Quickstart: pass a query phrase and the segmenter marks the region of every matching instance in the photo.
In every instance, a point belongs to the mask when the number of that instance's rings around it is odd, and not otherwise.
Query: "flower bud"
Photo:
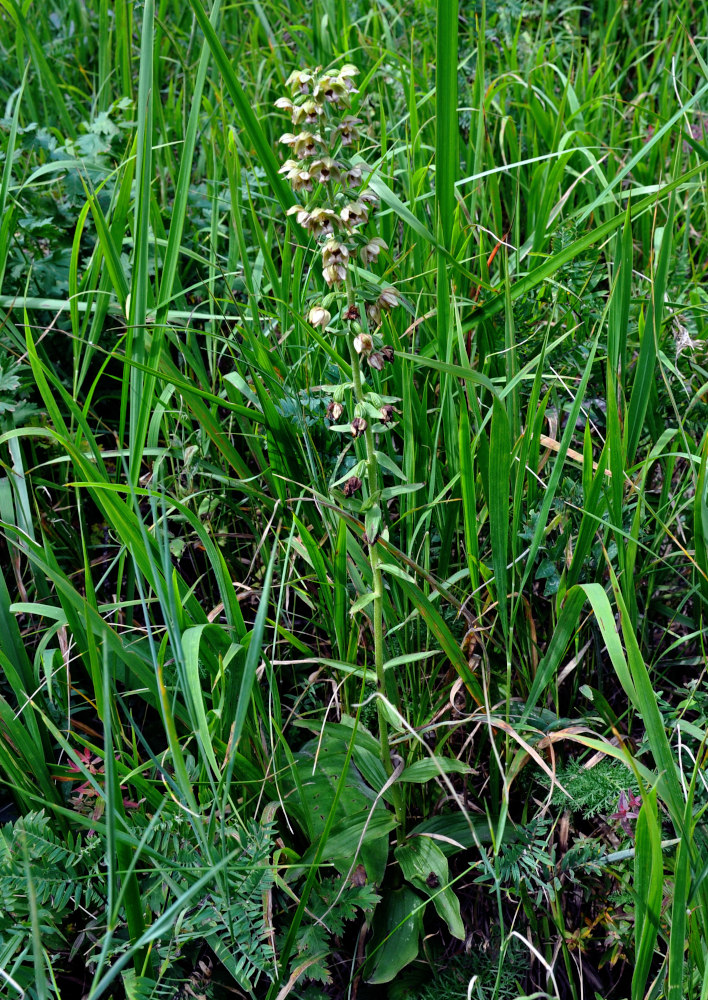
[[[343,412],[343,407],[341,403],[333,399],[329,404],[326,411],[326,418],[335,423],[340,418]]]
[[[370,335],[366,333],[360,333],[355,338],[353,344],[355,351],[359,354],[369,354],[373,349],[373,341]]]
[[[320,326],[323,330],[327,327],[331,320],[331,313],[321,305],[317,305],[310,310],[308,316],[308,320],[313,327]]]
[[[384,289],[377,300],[380,307],[388,310],[398,305],[399,301],[399,295],[396,289],[392,287],[389,287]]]
[[[346,64],[340,68],[338,74],[339,78],[343,80],[348,89],[353,89],[353,77],[357,76],[359,72],[358,68],[352,64]]]
[[[366,310],[367,316],[373,326],[378,327],[381,323],[381,310],[377,301],[373,303],[367,303]]]
[[[355,417],[351,424],[351,431],[352,435],[355,439],[364,434],[368,426],[367,421],[361,417]]]
[[[379,371],[383,370],[384,364],[384,359],[382,353],[376,352],[369,355],[368,360],[369,366]]]
[[[309,86],[313,79],[313,75],[309,72],[305,71],[294,71],[287,79],[286,84],[293,93],[309,94]]]

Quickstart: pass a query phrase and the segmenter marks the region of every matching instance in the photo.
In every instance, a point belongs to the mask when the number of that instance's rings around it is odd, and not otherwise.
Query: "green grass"
[[[3,996],[247,996],[259,998],[467,996],[696,1000],[708,999],[705,624],[708,596],[708,367],[706,363],[708,24],[702,5],[533,2],[262,3],[1,3],[0,287],[0,974]],[[337,181],[294,192],[279,168],[292,152],[277,140],[293,126],[276,104],[293,70],[358,68],[350,113],[361,120],[357,156],[379,201],[357,232],[388,244],[370,264],[357,257],[339,291],[324,282],[319,240],[288,209],[311,198],[341,206]],[[401,301],[362,331],[342,316],[394,286]],[[353,344],[356,332],[375,334],[374,353],[393,348],[394,361],[369,366]],[[610,765],[635,797],[607,808]],[[565,774],[584,779],[581,805],[563,792]],[[324,301],[331,322],[314,327],[309,310]],[[346,429],[356,414],[370,425],[356,440]]]

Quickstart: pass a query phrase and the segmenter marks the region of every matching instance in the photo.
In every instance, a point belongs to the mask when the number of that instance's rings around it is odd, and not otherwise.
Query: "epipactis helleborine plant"
[[[366,384],[364,363],[372,371],[382,372],[394,362],[394,348],[383,343],[382,317],[400,303],[398,292],[367,271],[388,249],[383,239],[362,232],[378,205],[378,198],[368,185],[369,168],[355,155],[363,121],[351,113],[351,100],[358,92],[355,86],[356,67],[347,64],[336,70],[295,71],[286,82],[291,96],[279,98],[275,106],[290,116],[294,130],[281,136],[280,142],[289,148],[291,154],[280,169],[303,202],[287,210],[315,238],[322,263],[322,274],[329,292],[309,310],[308,321],[314,327],[347,337],[352,372],[350,382],[324,388],[333,396],[326,412],[333,429],[363,443],[363,456],[345,475],[331,484],[332,488],[341,487],[340,497],[365,516],[365,540],[371,561],[373,588],[354,603],[353,614],[373,603],[372,619],[378,689],[398,707],[398,695],[391,681],[393,672],[383,673],[383,584],[379,541],[388,537],[382,516],[382,504],[406,487],[383,488],[380,481],[385,471],[404,481],[404,475],[391,457],[377,449],[377,436],[393,428],[396,398],[378,394]],[[388,771],[392,773],[386,716],[380,701],[379,722],[382,758]],[[350,499],[365,488],[368,495],[361,502]],[[344,415],[348,422],[338,423]]]

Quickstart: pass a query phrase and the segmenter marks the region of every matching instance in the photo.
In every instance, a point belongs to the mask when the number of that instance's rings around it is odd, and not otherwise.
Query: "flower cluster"
[[[331,329],[335,303],[339,304],[335,331],[347,335],[354,374],[352,383],[328,388],[336,391],[325,412],[334,430],[350,434],[353,439],[363,439],[371,472],[377,463],[373,455],[374,437],[394,424],[393,397],[379,397],[366,386],[361,369],[365,360],[371,370],[381,372],[394,361],[394,349],[382,343],[381,329],[384,314],[399,305],[399,295],[393,286],[381,287],[379,280],[361,280],[363,270],[376,264],[389,247],[380,236],[368,236],[363,231],[379,201],[367,182],[369,168],[353,154],[362,131],[362,120],[352,113],[351,100],[358,92],[355,86],[356,68],[348,64],[337,70],[294,71],[286,82],[291,94],[276,101],[276,107],[289,115],[294,129],[282,135],[280,141],[291,153],[280,170],[302,201],[287,211],[298,223],[318,240],[323,278],[329,289],[323,301],[312,306],[307,317],[312,328]],[[354,472],[341,481],[343,495],[349,499],[362,489],[362,479]],[[345,397],[351,391],[354,412],[348,423],[339,423],[345,409]]]
[[[385,363],[393,363],[394,359],[394,351],[392,347],[388,346],[384,346],[379,350],[375,350],[374,340],[369,333],[360,333],[354,339],[353,345],[356,352],[361,355],[365,356],[370,367],[382,372]]]
[[[288,114],[296,131],[283,133],[279,141],[289,148],[291,155],[280,168],[295,192],[311,195],[307,203],[292,206],[288,212],[302,226],[316,237],[326,237],[322,250],[324,278],[330,288],[338,288],[345,282],[348,263],[358,254],[364,266],[374,263],[387,245],[379,236],[368,240],[357,231],[367,223],[379,199],[364,183],[365,167],[349,157],[361,135],[362,120],[350,113],[351,96],[358,93],[353,81],[359,71],[353,65],[347,64],[336,71],[296,71],[286,80],[291,96],[279,98],[274,104],[278,109]],[[379,325],[382,310],[390,307],[391,295],[387,300],[385,294],[371,304],[370,319]]]
[[[367,221],[370,210],[378,201],[371,191],[356,191],[363,178],[362,165],[350,162],[343,154],[348,147],[353,147],[359,138],[362,121],[348,112],[352,95],[358,93],[353,83],[358,70],[348,63],[336,72],[298,71],[291,74],[286,83],[292,96],[279,98],[274,106],[289,115],[297,132],[285,132],[279,141],[290,149],[291,155],[280,169],[296,192],[313,192],[316,185],[324,185],[328,190],[329,207],[295,205],[289,211],[303,227],[317,236],[333,236],[340,233],[349,234]],[[331,286],[342,282],[341,269],[330,269],[326,263],[325,278]],[[340,188],[334,196],[333,186]]]

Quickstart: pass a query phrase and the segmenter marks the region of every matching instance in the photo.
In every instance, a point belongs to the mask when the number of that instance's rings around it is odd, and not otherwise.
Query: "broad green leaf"
[[[256,673],[263,654],[263,645],[266,619],[270,600],[270,589],[272,583],[278,546],[274,544],[272,548],[271,556],[267,566],[254,626],[250,634],[235,716],[233,720],[230,736],[230,746],[237,747],[240,739],[251,699],[251,690],[255,681]],[[229,770],[233,767],[230,761]]]
[[[469,765],[462,761],[452,758],[434,756],[417,761],[405,768],[397,780],[402,782],[423,783],[444,774],[456,773],[461,774],[471,774],[472,770]]]
[[[407,881],[417,889],[431,898],[440,917],[446,922],[451,934],[461,940],[465,939],[465,930],[461,917],[459,899],[449,885],[449,872],[447,858],[440,848],[431,838],[424,837],[411,838],[395,850],[395,856]]]
[[[367,876],[371,882],[379,883],[383,879],[388,855],[388,834],[396,828],[396,817],[385,809],[375,809],[372,814],[371,810],[349,816],[332,829],[322,858],[332,859],[344,874],[348,873],[358,861],[359,851],[367,871]]]
[[[373,936],[366,951],[373,961],[373,966],[366,976],[366,981],[372,984],[381,984],[393,981],[398,973],[417,958],[421,928],[421,920],[419,912],[421,901],[419,896],[409,888],[405,886],[390,891],[376,910],[373,925]]]
[[[382,501],[386,501],[401,495],[411,494],[424,487],[423,483],[408,484],[408,483],[398,485],[384,488],[381,492],[381,497]]]
[[[379,567],[382,573],[390,575],[400,579],[404,579],[415,585],[415,581],[413,577],[400,567],[391,563],[381,563]]]
[[[432,817],[419,823],[409,831],[409,837],[430,837],[446,855],[454,854],[459,850],[470,849],[492,842],[487,816],[482,817],[458,811]]]
[[[384,670],[414,662],[419,662],[440,654],[440,650],[435,649],[404,654],[391,658],[384,663]],[[382,564],[382,569],[385,569]]]
[[[385,453],[378,451],[374,452],[380,466],[386,471],[400,479],[405,479],[405,475],[392,459],[390,459]]]
[[[350,608],[349,611],[350,616],[353,616],[373,602],[375,595],[373,591],[361,595],[355,601]]]
[[[192,725],[199,739],[202,751],[205,755],[212,769],[213,775],[217,781],[221,770],[215,757],[206,716],[200,671],[200,647],[206,630],[221,632],[219,625],[201,624],[187,629],[181,638],[188,688],[188,706],[193,719]]]

